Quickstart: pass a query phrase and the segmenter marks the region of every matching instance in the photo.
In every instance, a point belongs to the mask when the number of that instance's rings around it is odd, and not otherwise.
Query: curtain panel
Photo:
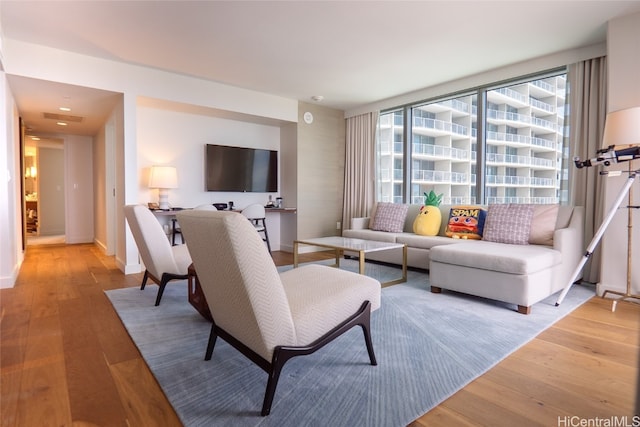
[[[379,112],[373,112],[346,119],[345,169],[344,184],[344,193],[342,223],[343,228],[350,228],[351,218],[368,216],[374,201],[375,189],[375,152],[377,124]]]
[[[569,100],[570,107],[569,122],[569,144],[571,155],[583,159],[593,158],[601,147],[606,116],[607,94],[607,68],[606,57],[600,57],[569,65],[568,70]],[[578,169],[570,165],[569,171],[570,195],[570,204],[585,207],[585,247],[591,242],[596,231],[602,222],[604,214],[604,178],[599,175],[599,168],[595,167]],[[598,246],[590,257],[583,270],[583,279],[588,282],[597,283],[600,277],[600,264],[601,254]]]

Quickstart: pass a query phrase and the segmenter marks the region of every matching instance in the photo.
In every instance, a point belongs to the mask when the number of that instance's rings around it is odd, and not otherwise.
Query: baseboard
[[[17,279],[21,266],[23,257],[14,267],[12,274],[8,276],[0,277],[0,289],[6,289],[13,288]]]
[[[127,265],[121,261],[121,260],[116,257],[115,261],[118,268],[120,270],[126,275],[130,274],[134,274],[141,273],[142,271],[142,265],[140,264],[131,264]]]

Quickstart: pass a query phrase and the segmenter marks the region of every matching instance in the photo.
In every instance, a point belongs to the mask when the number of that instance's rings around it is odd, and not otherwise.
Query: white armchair
[[[144,290],[147,281],[150,277],[159,287],[155,305],[159,305],[166,285],[169,281],[188,279],[187,270],[192,261],[185,244],[172,246],[169,242],[159,222],[148,208],[142,205],[126,205],[124,209],[125,215],[137,246],[143,263],[146,268],[140,289]]]
[[[262,409],[262,416],[269,414],[279,376],[286,361],[295,356],[311,354],[357,324],[362,327],[371,365],[377,365],[370,336],[370,313],[380,306],[380,282],[369,277],[321,265],[309,265],[279,273],[255,228],[241,215],[231,212],[179,211],[178,216],[204,293],[213,317],[213,322],[204,360],[211,360],[217,336],[222,338],[267,372],[269,376]]]

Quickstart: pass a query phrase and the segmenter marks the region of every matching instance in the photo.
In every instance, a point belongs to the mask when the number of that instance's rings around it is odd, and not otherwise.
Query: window
[[[567,164],[562,163],[563,153],[566,73],[562,71],[507,85],[487,87],[452,98],[439,99],[381,113],[378,128],[377,169],[377,198],[381,201],[393,201],[399,203],[423,203],[423,193],[432,191],[444,194],[442,202],[446,204],[485,203],[559,203],[566,194],[560,191],[560,179],[566,175]],[[387,149],[392,140],[394,146],[393,151]],[[484,105],[486,109],[479,111],[478,105]],[[485,134],[478,134],[478,129],[483,129]],[[393,174],[388,170],[393,164]]]

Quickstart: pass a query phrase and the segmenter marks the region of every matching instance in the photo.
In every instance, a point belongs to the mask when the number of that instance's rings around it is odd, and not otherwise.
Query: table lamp
[[[175,167],[165,166],[152,166],[150,170],[149,179],[149,188],[158,188],[159,200],[159,208],[163,210],[168,210],[170,209],[168,201],[168,189],[177,188],[177,172]]]

